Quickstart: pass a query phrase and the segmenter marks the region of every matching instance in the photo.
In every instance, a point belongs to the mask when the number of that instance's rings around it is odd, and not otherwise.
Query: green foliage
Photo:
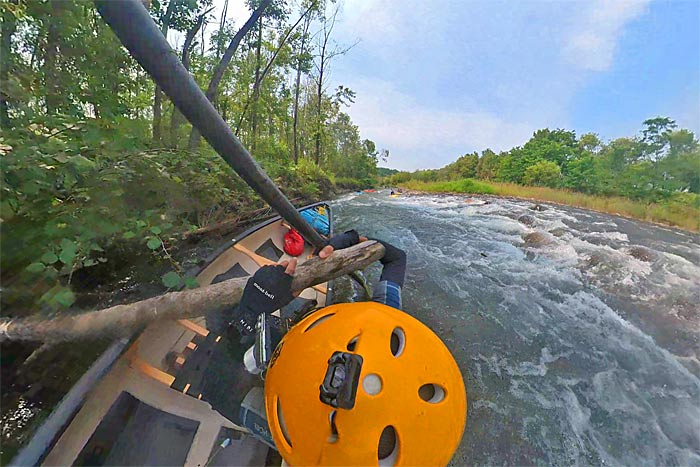
[[[382,177],[389,177],[395,174],[399,173],[399,170],[395,169],[381,167],[377,167],[377,176]]]
[[[552,161],[543,160],[527,167],[524,172],[523,178],[522,179],[525,184],[529,185],[555,187],[559,186],[562,178],[560,168],[558,164]]]
[[[476,176],[481,179],[491,180],[496,178],[498,173],[501,162],[501,157],[497,155],[490,149],[485,149],[482,153],[477,164],[477,172]]]
[[[477,154],[462,156],[442,169],[395,173],[388,179],[391,184],[412,187],[411,182],[427,183],[443,180],[456,180],[475,176],[480,179],[535,186],[563,187],[589,194],[627,197],[639,201],[658,202],[671,198],[682,192],[700,193],[700,145],[692,132],[686,129],[676,129],[676,122],[666,117],[657,117],[645,121],[641,135],[633,138],[619,138],[608,143],[602,143],[596,134],[587,133],[577,139],[574,132],[559,129],[555,130],[544,129],[536,131],[524,145],[498,155],[487,148],[473,165]]]
[[[138,251],[172,263],[174,270],[161,278],[165,287],[195,286],[191,279],[184,276],[168,252],[184,232],[261,206],[261,201],[210,148],[204,145],[197,151],[186,151],[191,128],[164,97],[159,126],[155,121],[154,84],[98,15],[92,3],[55,0],[20,1],[0,5],[3,25],[0,55],[4,104],[0,110],[0,167],[3,177],[0,215],[3,225],[0,266],[3,281],[21,286],[5,288],[2,304],[17,309],[39,309],[51,313],[73,304],[76,298],[71,288],[75,276],[112,260],[116,251]],[[260,26],[247,34],[224,74],[216,96],[217,108],[257,159],[288,196],[308,201],[326,197],[337,188],[354,189],[372,186],[377,180],[377,163],[389,154],[362,136],[343,108],[355,100],[355,92],[344,86],[320,94],[321,122],[316,119],[317,100],[313,62],[318,53],[311,19],[320,10],[316,7],[300,29],[293,31],[289,41],[282,40],[294,16],[285,3],[273,2]],[[188,53],[190,69],[196,80],[205,88],[224,51],[240,26],[217,21],[213,44],[203,44],[196,33]],[[150,14],[162,30],[194,32],[200,17],[211,7],[212,0],[150,1]],[[315,162],[312,151],[318,134],[321,138],[321,157]],[[299,87],[289,87],[297,68],[301,71]],[[162,129],[161,137],[155,138],[156,126]],[[300,153],[293,155],[295,143]]]
[[[4,230],[3,241],[0,245],[3,278],[16,273],[23,282],[35,282],[44,308],[69,306],[75,300],[68,286],[74,271],[107,262],[106,250],[123,241],[137,241],[160,256],[162,247],[177,234],[202,221],[214,208],[239,205],[248,199],[241,182],[219,158],[210,153],[187,153],[165,150],[128,150],[134,146],[146,147],[138,132],[131,131],[131,123],[124,120],[124,127],[89,118],[67,124],[54,118],[6,133],[0,165],[3,174],[1,215]],[[14,300],[11,294],[2,296],[6,305]]]

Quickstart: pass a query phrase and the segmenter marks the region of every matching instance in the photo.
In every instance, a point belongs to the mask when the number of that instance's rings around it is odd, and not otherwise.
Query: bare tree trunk
[[[262,17],[260,17],[258,25],[258,33],[256,47],[256,61],[255,76],[251,100],[253,105],[251,113],[251,133],[252,139],[250,145],[253,153],[255,150],[257,138],[257,118],[258,110],[257,106],[259,94],[259,90],[261,67],[261,51],[263,30]]]
[[[183,46],[181,59],[184,67],[189,71],[190,65],[190,55],[194,40],[196,36],[203,24],[206,16],[210,10],[208,10],[199,16],[194,26],[187,32]],[[185,122],[185,118],[177,108],[173,107],[170,124],[170,145],[173,149],[178,147],[177,135],[180,125]]]
[[[2,14],[2,29],[0,35],[0,128],[6,129],[11,127],[11,121],[9,115],[9,107],[8,103],[9,97],[6,93],[9,77],[9,72],[11,65],[11,50],[12,36],[16,30],[16,18],[11,12],[5,9]]]
[[[260,85],[271,69],[277,57],[286,43],[291,34],[298,25],[310,12],[314,8],[314,4],[311,5],[287,31],[280,41],[280,42],[273,55],[266,65],[262,72],[258,74],[258,70],[256,70],[256,79],[253,86],[253,96],[254,98],[259,91]],[[241,131],[243,120],[247,111],[254,99],[248,99],[244,107],[239,116],[239,120],[236,128],[236,132]]]
[[[233,306],[239,302],[248,278],[236,278],[197,289],[169,293],[142,301],[79,314],[62,316],[51,319],[25,318],[14,320],[6,318],[0,319],[0,341],[30,341],[52,343],[82,339],[93,339],[105,336],[127,336],[153,321],[160,319],[177,319],[195,316],[201,316],[209,311]],[[298,266],[292,284],[292,290],[299,291],[366,267],[384,255],[384,246],[374,241],[368,241],[349,248],[336,251],[329,258],[323,259],[316,257]]]
[[[161,88],[156,84],[155,89],[153,105],[152,138],[155,143],[160,143],[162,138],[161,130],[162,112],[162,106],[163,94]],[[169,29],[169,25],[177,0],[170,0],[161,26],[161,32],[167,39],[167,34]]]
[[[323,122],[322,113],[322,94],[323,90],[324,60],[323,54],[321,57],[321,63],[319,71],[319,77],[317,85],[316,100],[317,98],[316,109],[316,126],[314,135],[315,143],[315,152],[314,158],[316,165],[320,165],[321,147],[321,134]],[[325,51],[325,45],[324,47],[324,53]]]
[[[215,69],[207,89],[206,95],[210,102],[215,104],[219,86],[225,72],[242,40],[249,31],[255,24],[266,8],[271,4],[272,0],[262,0],[257,9],[253,12],[251,16],[236,34],[232,40],[219,63]],[[189,150],[196,150],[199,146],[201,139],[200,133],[194,128],[190,134],[189,145]]]
[[[154,143],[160,143],[162,138],[161,132],[162,110],[162,105],[163,95],[162,91],[160,87],[156,85],[155,90],[153,105],[152,135],[152,139]]]
[[[294,161],[295,165],[298,163],[299,155],[298,132],[298,121],[299,103],[301,79],[303,60],[303,56],[305,52],[305,44],[311,20],[311,16],[307,16],[305,20],[301,41],[301,44],[299,53],[299,57],[297,61],[297,70],[295,86],[295,94],[293,110],[293,128],[292,132]]]
[[[320,53],[319,58],[320,62],[318,68],[318,77],[316,89],[316,118],[314,136],[315,148],[314,159],[316,164],[319,165],[321,157],[321,133],[323,124],[322,101],[324,78],[327,57],[326,55],[327,49],[335,19],[335,15],[332,16],[333,21],[328,28],[329,21],[324,18],[322,41],[320,45]]]
[[[48,20],[47,43],[44,58],[44,74],[46,98],[46,115],[54,115],[59,109],[61,103],[60,80],[57,67],[59,51],[60,31],[60,24],[64,6],[62,0],[51,0],[51,16]]]
[[[315,154],[314,158],[317,165],[320,164],[323,155],[321,150],[322,134],[325,119],[323,114],[322,103],[324,81],[327,77],[328,67],[332,59],[337,56],[346,53],[352,46],[341,51],[337,47],[329,49],[331,35],[333,31],[340,5],[336,6],[330,17],[323,17],[323,32],[319,44],[320,50],[318,70],[318,76],[316,92],[316,118],[315,133],[314,137],[315,141]]]
[[[229,0],[224,0],[224,3],[220,19],[219,30],[219,35],[225,29],[226,22]],[[221,56],[222,50],[222,45],[223,45],[220,39],[217,44],[217,60],[219,60]]]

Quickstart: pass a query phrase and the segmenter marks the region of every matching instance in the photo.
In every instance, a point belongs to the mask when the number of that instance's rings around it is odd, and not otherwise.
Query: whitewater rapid
[[[685,232],[578,209],[547,205],[544,211],[531,210],[533,202],[459,196],[405,196],[390,199],[387,193],[348,195],[333,203],[337,231],[355,227],[362,234],[388,239],[408,252],[408,269],[403,298],[405,310],[430,326],[452,350],[465,378],[469,405],[466,432],[452,463],[456,465],[606,465],[643,466],[700,465],[700,243],[697,236]],[[358,298],[360,293],[345,282],[347,298]],[[368,278],[377,280],[378,267],[367,271]]]

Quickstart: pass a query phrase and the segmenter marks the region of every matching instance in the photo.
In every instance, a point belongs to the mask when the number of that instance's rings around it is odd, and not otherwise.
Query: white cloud
[[[489,148],[496,151],[505,150],[524,143],[531,135],[536,126],[523,122],[506,122],[494,115],[474,109],[459,111],[431,108],[398,91],[388,82],[376,80],[358,80],[353,82],[353,87],[358,93],[357,99],[348,112],[361,130],[362,136],[374,140],[378,147],[390,149],[391,155],[388,165],[399,169],[437,168],[451,162],[464,153]]]
[[[579,67],[593,71],[604,71],[609,69],[613,62],[617,45],[627,24],[637,19],[647,12],[650,0],[599,0],[585,7],[575,20],[570,32],[565,39],[563,51],[565,58]]]
[[[342,36],[355,37],[361,37],[363,41],[367,41],[374,44],[376,42],[386,45],[400,39],[401,35],[396,16],[392,14],[392,6],[389,2],[381,3],[376,0],[347,0],[343,4],[338,26],[339,31]]]

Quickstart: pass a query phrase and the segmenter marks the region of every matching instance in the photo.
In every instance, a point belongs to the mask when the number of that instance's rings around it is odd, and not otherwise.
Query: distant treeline
[[[454,162],[440,169],[396,173],[386,179],[387,183],[398,185],[411,181],[426,182],[445,181],[472,178],[554,188],[565,188],[589,194],[608,196],[621,196],[639,200],[656,201],[680,192],[700,193],[700,146],[693,132],[678,128],[674,120],[666,117],[656,117],[645,121],[641,132],[638,136],[619,138],[604,144],[596,134],[588,133],[577,137],[574,131],[542,129],[535,132],[525,144],[497,154],[490,149],[461,156]]]

